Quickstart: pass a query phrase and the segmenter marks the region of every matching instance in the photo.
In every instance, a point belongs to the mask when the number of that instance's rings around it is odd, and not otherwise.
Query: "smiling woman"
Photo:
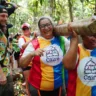
[[[53,36],[53,25],[51,19],[42,17],[42,18],[39,19],[38,26],[40,30],[41,36],[47,39],[51,39]]]
[[[63,82],[64,78],[62,77],[64,74],[63,62],[62,61],[67,55],[65,57],[65,50],[68,50],[68,47],[69,49],[69,53],[67,53],[72,55],[71,59],[69,55],[70,61],[72,63],[74,63],[76,56],[74,56],[77,52],[77,41],[78,43],[77,35],[74,33],[73,32],[71,43],[71,47],[70,49],[69,47],[70,45],[68,44],[70,44],[68,40],[66,38],[58,36],[54,36],[53,32],[53,28],[54,28],[53,24],[50,18],[43,16],[45,17],[41,17],[38,22],[38,26],[40,31],[40,37],[39,35],[36,39],[32,40],[26,48],[20,60],[20,65],[23,67],[27,66],[27,65],[31,60],[32,64],[32,67],[30,71],[29,80],[29,86],[30,92],[32,96],[64,96],[64,88]],[[63,90],[61,90],[62,88]]]

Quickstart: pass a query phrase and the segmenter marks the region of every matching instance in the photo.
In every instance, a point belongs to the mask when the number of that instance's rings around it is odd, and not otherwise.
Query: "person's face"
[[[21,35],[18,35],[17,38],[18,41]]]
[[[51,39],[53,36],[53,26],[49,20],[48,19],[44,19],[40,21],[40,25],[39,26],[40,30],[41,34],[40,32],[41,36],[42,36],[47,39]]]
[[[31,31],[30,28],[26,27],[25,27],[22,29],[25,36],[30,36]]]
[[[2,25],[6,25],[8,18],[8,14],[6,13],[0,13],[0,24]]]
[[[96,48],[96,37],[94,36],[82,36],[83,43],[85,48],[89,49],[93,50],[92,49]]]

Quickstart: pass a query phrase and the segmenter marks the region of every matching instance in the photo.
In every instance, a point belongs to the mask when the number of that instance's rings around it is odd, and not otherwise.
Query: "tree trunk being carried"
[[[96,16],[93,16],[93,17],[86,19],[84,19],[73,22],[70,23],[71,28],[79,35],[96,35]],[[56,35],[69,35],[70,33],[68,31],[68,24],[64,24],[62,25],[58,25],[54,27],[54,31]]]

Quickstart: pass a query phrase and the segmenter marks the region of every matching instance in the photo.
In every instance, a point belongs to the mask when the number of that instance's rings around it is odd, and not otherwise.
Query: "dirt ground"
[[[15,74],[13,77],[14,85],[14,93],[15,91],[14,96],[28,96],[26,92],[26,89],[24,84],[22,83],[24,83],[24,79],[22,74],[20,72],[19,74]]]

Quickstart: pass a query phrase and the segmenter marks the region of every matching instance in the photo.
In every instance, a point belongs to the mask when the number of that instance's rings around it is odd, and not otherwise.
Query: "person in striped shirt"
[[[66,89],[67,93],[67,96],[96,96],[96,36],[83,36],[82,34],[81,39],[82,37],[82,43],[78,44],[78,50],[77,63],[73,63],[75,64],[71,66],[73,66],[73,70],[68,70],[64,71],[66,72],[65,78],[66,76],[66,85],[67,91]],[[65,68],[70,69],[71,65],[68,65],[66,62]]]
[[[72,63],[74,64],[76,60],[77,55],[77,51],[78,39],[77,34],[74,32],[72,32],[71,36],[72,36],[70,44],[69,42],[65,37],[59,36],[55,36],[53,32],[54,25],[49,17],[43,16],[45,17],[41,17],[38,22],[38,26],[40,30],[40,36],[39,36],[35,39],[30,42],[26,48],[21,58],[20,57],[20,62],[19,62],[21,67],[25,67],[30,61],[32,62],[32,66],[30,71],[29,80],[28,78],[29,83],[29,87],[31,95],[34,96],[62,96],[66,95],[64,93],[63,86],[64,88],[64,63]],[[67,51],[65,55],[65,50]],[[68,52],[67,50],[68,48]],[[72,55],[69,55],[70,54]]]

